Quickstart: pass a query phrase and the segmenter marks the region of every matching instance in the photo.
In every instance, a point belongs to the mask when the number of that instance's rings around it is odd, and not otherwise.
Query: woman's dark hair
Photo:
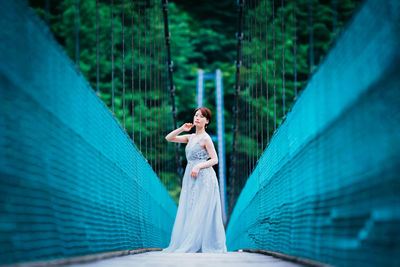
[[[208,108],[204,107],[200,107],[196,109],[195,108],[194,114],[194,116],[199,109],[203,116],[205,116],[207,118],[209,122],[208,123],[205,127],[207,128],[207,127],[211,122],[212,114],[210,110]]]

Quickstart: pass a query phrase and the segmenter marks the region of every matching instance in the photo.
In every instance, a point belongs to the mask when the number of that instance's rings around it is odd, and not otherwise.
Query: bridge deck
[[[227,266],[231,267],[240,266],[240,267],[247,266],[255,267],[260,266],[266,267],[270,266],[277,267],[291,267],[304,266],[295,263],[289,262],[270,256],[261,254],[245,252],[228,252],[227,254],[205,253],[162,253],[158,251],[152,251],[138,254],[116,257],[101,260],[82,264],[74,264],[68,266],[79,267],[103,267],[101,266],[107,267],[111,266],[115,267],[134,266],[172,266],[177,267],[182,266],[186,267],[197,266]]]

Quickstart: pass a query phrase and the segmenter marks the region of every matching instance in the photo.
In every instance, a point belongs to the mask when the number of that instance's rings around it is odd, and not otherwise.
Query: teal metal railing
[[[164,247],[168,245],[177,207],[167,191],[150,166],[118,122],[55,40],[47,27],[28,6],[26,2],[16,1],[0,1],[0,114],[0,264],[5,264],[62,258],[103,252],[150,247]]]
[[[397,255],[400,248],[400,230],[398,226],[400,218],[400,74],[400,2],[395,0],[387,1],[370,0],[365,3],[340,36],[323,62],[318,69],[267,147],[241,193],[230,219],[227,230],[227,250],[248,249],[263,249],[311,259],[339,266],[399,266],[400,260]]]

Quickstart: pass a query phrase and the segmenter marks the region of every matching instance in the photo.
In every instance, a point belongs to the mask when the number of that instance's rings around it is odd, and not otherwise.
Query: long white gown
[[[188,162],[184,174],[178,208],[171,236],[171,240],[169,246],[161,251],[164,252],[190,252],[213,253],[227,253],[225,231],[223,224],[221,209],[221,204],[218,181],[214,169],[210,167],[200,169],[196,178],[190,176],[192,169],[197,163],[206,161],[210,158],[206,149],[200,145],[200,140],[205,137],[205,134],[199,137],[195,137],[192,133],[185,148],[186,156]]]

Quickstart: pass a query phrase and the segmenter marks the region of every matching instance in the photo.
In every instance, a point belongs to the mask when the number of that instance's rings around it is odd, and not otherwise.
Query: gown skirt
[[[208,160],[209,156],[207,150],[199,144],[199,140],[192,142],[194,135],[193,133],[185,149],[187,161],[188,161],[184,174],[178,208],[172,232],[169,246],[160,252],[168,252],[185,253],[189,252],[196,253],[227,253],[225,231],[222,218],[221,204],[219,188],[217,177],[213,168],[209,167],[200,169],[196,178],[192,178],[190,175],[192,168],[197,164]]]

